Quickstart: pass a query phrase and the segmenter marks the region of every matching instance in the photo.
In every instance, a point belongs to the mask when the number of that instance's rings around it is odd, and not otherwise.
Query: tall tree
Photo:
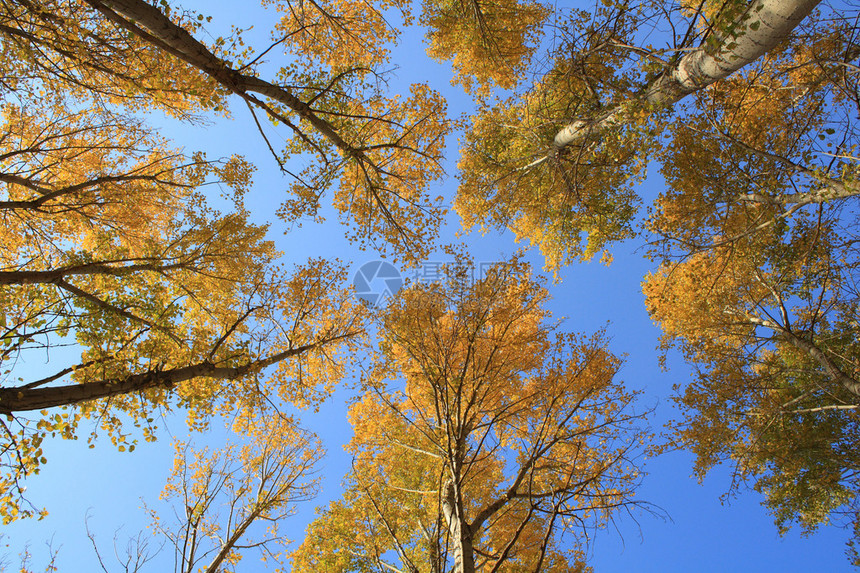
[[[345,300],[343,268],[316,260],[291,273],[277,267],[275,247],[265,239],[265,228],[248,223],[241,198],[250,181],[251,168],[238,157],[222,162],[180,155],[134,118],[96,108],[82,111],[46,98],[29,106],[5,104],[0,132],[0,213],[4,248],[0,255],[0,412],[7,417],[2,423],[2,464],[0,513],[5,521],[34,512],[21,498],[23,477],[36,472],[45,461],[41,445],[48,434],[75,439],[82,416],[95,421],[90,441],[102,430],[123,450],[133,448],[136,436],[126,425],[141,426],[144,438],[154,437],[154,417],[177,406],[187,409],[191,425],[204,428],[213,412],[253,411],[268,398],[308,403],[327,391],[313,376],[335,382],[342,366],[333,359],[338,349],[361,330],[358,310]],[[225,215],[207,206],[200,186],[219,182],[234,209]],[[274,374],[263,377],[262,371],[277,364]]]
[[[231,444],[211,452],[206,449],[195,451],[186,444],[178,444],[176,462],[161,498],[173,506],[174,520],[155,510],[150,510],[153,532],[168,541],[175,553],[175,572],[180,573],[234,571],[244,553],[256,553],[271,566],[284,566],[288,540],[279,533],[281,522],[295,512],[297,503],[310,500],[317,494],[319,485],[318,466],[324,452],[316,437],[298,427],[294,420],[269,411],[265,417],[240,421],[234,431],[245,438],[245,444]]]
[[[535,59],[539,81],[524,83],[516,93],[494,102],[486,102],[473,119],[460,159],[461,182],[455,207],[468,227],[506,227],[540,247],[551,270],[578,258],[588,259],[604,250],[609,242],[634,235],[634,220],[640,200],[635,189],[655,151],[662,147],[665,126],[684,121],[684,113],[673,113],[673,106],[687,96],[716,84],[775,49],[782,50],[795,28],[811,13],[818,0],[760,0],[750,1],[685,3],[668,7],[658,2],[607,2],[593,12],[557,13],[558,32],[545,58]],[[665,21],[673,34],[653,34],[668,47],[641,43],[642,30],[656,27]],[[822,23],[821,30],[834,41],[839,34]]]
[[[297,215],[317,216],[322,195],[334,187],[333,206],[354,222],[353,239],[393,251],[404,258],[421,258],[432,241],[443,212],[428,190],[428,184],[442,175],[441,154],[448,126],[444,99],[425,85],[415,85],[404,98],[385,94],[382,67],[399,32],[382,16],[385,9],[396,8],[408,18],[408,6],[399,2],[355,2],[269,3],[283,15],[274,28],[272,44],[255,50],[245,46],[240,35],[216,39],[210,47],[196,38],[205,19],[164,2],[156,6],[142,0],[51,2],[5,2],[0,9],[4,76],[12,89],[36,92],[44,85],[98,102],[163,109],[181,117],[189,114],[222,111],[234,94],[255,113],[263,113],[277,125],[284,125],[292,132],[283,150],[271,150],[286,173],[289,157],[308,153],[317,159],[300,173],[290,173],[293,181],[282,212],[290,221]],[[270,81],[259,76],[260,62],[276,47],[286,51],[287,62]]]
[[[810,216],[818,209],[826,222],[836,220],[846,200],[858,194],[855,147],[860,139],[854,120],[860,108],[858,93],[859,70],[848,63],[860,56],[860,33],[851,14],[835,15],[826,23],[834,33],[824,35],[817,25],[802,30],[797,42],[713,87],[686,110],[685,120],[670,127],[670,143],[659,153],[667,188],[658,198],[648,224],[655,237],[653,256],[665,259],[680,259],[687,253],[728,245],[735,239],[775,226],[790,225],[795,215]]]
[[[465,272],[455,271],[445,284],[410,287],[381,318],[379,349],[367,379],[367,393],[351,407],[350,417],[355,433],[347,449],[355,456],[344,499],[332,503],[310,528],[292,563],[295,571],[356,571],[369,570],[457,572],[517,570],[565,571],[586,569],[580,546],[564,544],[606,523],[616,511],[632,506],[639,473],[633,460],[643,436],[631,427],[640,416],[632,412],[632,396],[615,379],[621,361],[608,351],[603,333],[591,337],[558,332],[543,307],[548,295],[524,264],[517,262],[495,268],[485,279],[472,283]]]
[[[316,436],[300,428],[293,419],[270,411],[264,415],[237,421],[234,433],[242,438],[215,449],[194,447],[193,443],[177,441],[174,445],[177,456],[158,504],[145,507],[151,519],[149,530],[131,538],[125,547],[114,547],[117,563],[128,573],[138,573],[166,563],[164,552],[172,554],[173,570],[177,573],[236,571],[241,560],[249,554],[257,554],[270,568],[283,566],[286,546],[289,542],[279,531],[283,521],[295,513],[297,504],[312,499],[319,491],[318,467],[323,451]],[[88,529],[88,534],[102,570],[108,573],[114,567],[108,567],[95,535]],[[152,551],[153,542],[159,547]]]
[[[736,470],[736,488],[749,482],[765,496],[781,532],[796,523],[808,532],[825,523],[839,523],[847,511],[847,523],[857,523],[858,475],[857,441],[860,388],[858,373],[856,263],[846,268],[831,249],[831,237],[815,237],[810,232],[804,245],[798,239],[790,246],[759,240],[736,241],[731,250],[710,250],[689,258],[684,264],[667,266],[647,278],[646,293],[650,312],[664,330],[666,346],[676,343],[699,373],[681,395],[682,418],[675,423],[676,443],[691,449],[697,455],[696,470],[701,477],[719,462],[731,460]]]
[[[676,440],[697,453],[696,470],[701,476],[723,459],[735,464],[738,488],[748,481],[763,493],[781,531],[796,523],[808,532],[830,521],[854,525],[853,545],[858,540],[857,409],[860,405],[857,346],[858,264],[856,241],[858,134],[853,120],[860,108],[857,88],[860,70],[844,64],[860,52],[855,23],[835,18],[829,25],[842,31],[839,37],[813,36],[712,89],[683,125],[674,126],[672,143],[663,154],[663,171],[669,188],[658,199],[649,224],[655,233],[652,256],[663,261],[660,270],[647,278],[644,286],[650,312],[663,328],[665,345],[677,344],[699,371],[697,379],[681,393],[682,418],[675,425]]]

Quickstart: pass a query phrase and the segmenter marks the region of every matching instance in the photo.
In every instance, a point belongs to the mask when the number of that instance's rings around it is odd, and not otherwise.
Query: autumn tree
[[[208,44],[198,39],[206,18],[165,2],[153,4],[140,0],[60,2],[27,2],[4,3],[0,10],[4,80],[10,89],[37,94],[43,86],[89,100],[93,104],[120,105],[136,109],[159,109],[184,119],[194,114],[223,112],[233,98],[250,108],[257,128],[270,146],[274,159],[292,179],[281,213],[290,222],[298,215],[317,217],[322,195],[332,193],[332,205],[354,223],[351,237],[365,245],[369,243],[408,259],[419,259],[428,251],[443,213],[427,186],[442,175],[440,160],[448,125],[444,99],[426,85],[415,85],[403,96],[386,94],[383,68],[399,32],[384,15],[391,9],[410,19],[407,2],[266,2],[281,15],[274,28],[270,46],[246,47],[239,31]],[[259,121],[259,114],[288,130],[284,149],[275,149]],[[268,54],[281,52],[285,64],[267,80],[260,71]],[[303,171],[294,173],[290,158],[305,155],[315,158]]]
[[[565,571],[586,569],[580,542],[592,528],[602,527],[618,510],[631,507],[639,473],[633,460],[643,437],[632,428],[640,416],[632,411],[632,395],[615,379],[621,362],[606,349],[607,340],[602,333],[591,336],[563,333],[553,326],[546,310],[547,292],[523,263],[515,262],[494,268],[485,279],[473,283],[462,269],[452,272],[447,282],[409,287],[384,313],[379,324],[380,343],[366,381],[368,391],[352,405],[349,414],[355,433],[347,448],[355,457],[344,497],[330,505],[309,528],[304,542],[292,558],[294,571],[358,571],[382,569],[394,571]]]
[[[89,417],[95,424],[90,440],[103,430],[121,450],[133,449],[138,435],[127,426],[139,426],[145,439],[154,437],[156,417],[177,407],[187,410],[192,427],[205,427],[213,413],[253,411],[268,400],[281,399],[307,404],[327,391],[315,376],[334,384],[343,366],[334,359],[340,347],[361,330],[358,313],[343,290],[344,268],[319,260],[290,271],[276,266],[277,250],[265,237],[266,228],[248,223],[241,196],[250,183],[251,167],[238,156],[222,162],[183,156],[133,117],[97,108],[83,110],[46,98],[27,106],[5,103],[0,131],[0,211],[4,248],[0,254],[0,410],[6,419],[2,423],[2,494],[0,513],[6,522],[35,509],[21,501],[22,477],[38,472],[45,459],[41,445],[47,435],[77,438],[79,420]],[[219,184],[231,210],[224,214],[207,205],[201,186]]]
[[[697,455],[696,469],[700,476],[722,461],[732,460],[738,489],[748,483],[763,494],[781,532],[796,524],[807,532],[829,522],[854,526],[853,545],[858,540],[857,409],[860,405],[857,360],[858,309],[856,236],[858,135],[853,120],[858,111],[858,70],[844,63],[860,54],[857,31],[847,18],[833,18],[828,24],[840,35],[813,35],[711,89],[685,123],[673,126],[672,144],[662,153],[666,186],[648,223],[654,233],[652,256],[663,262],[659,270],[648,277],[644,285],[650,312],[663,329],[665,346],[676,344],[698,371],[698,377],[677,397],[683,414],[674,426],[676,443],[691,448]]]
[[[795,42],[759,61],[755,65],[714,86],[685,109],[685,119],[670,128],[670,142],[659,155],[667,189],[658,198],[648,224],[654,236],[652,256],[668,260],[711,248],[718,248],[750,234],[790,225],[796,216],[807,217],[819,209],[827,222],[837,218],[846,200],[858,194],[855,151],[859,136],[853,120],[860,108],[857,68],[848,64],[860,54],[860,33],[850,15],[832,15],[827,21],[814,19],[800,28]]]
[[[152,534],[174,552],[175,572],[180,573],[234,571],[245,553],[257,553],[270,567],[283,566],[288,540],[279,533],[280,523],[295,512],[297,503],[310,500],[317,494],[319,485],[318,465],[324,453],[316,437],[299,427],[293,419],[269,411],[266,416],[238,421],[233,431],[244,438],[243,443],[232,443],[215,450],[195,449],[188,443],[178,443],[176,461],[161,497],[171,507],[173,515],[150,508]]]
[[[577,259],[588,259],[604,250],[609,242],[633,236],[639,202],[636,185],[645,178],[646,167],[665,143],[665,127],[685,121],[684,114],[673,109],[680,100],[719,83],[773,50],[783,50],[793,31],[816,7],[818,0],[758,0],[751,2],[683,2],[678,6],[657,2],[605,2],[592,13],[560,10],[554,17],[556,31],[547,53],[535,58],[531,67],[537,80],[522,82],[514,91],[483,102],[467,133],[459,165],[461,182],[455,206],[467,227],[507,228],[541,248],[551,270]],[[821,32],[837,43],[840,32],[822,23]],[[649,43],[641,39],[649,29]]]
[[[149,503],[145,508],[151,519],[148,530],[130,538],[124,546],[118,546],[115,536],[113,552],[120,567],[128,573],[140,573],[162,564],[172,557],[175,573],[210,573],[236,571],[241,560],[249,554],[257,554],[271,569],[283,565],[286,546],[290,541],[278,532],[283,521],[295,513],[297,505],[316,497],[319,487],[318,465],[324,453],[316,436],[300,428],[294,419],[271,411],[265,415],[238,420],[233,430],[238,439],[215,449],[196,447],[192,441],[175,441],[175,461],[158,503]],[[87,533],[102,570],[107,573],[116,570],[103,547],[87,523]]]
[[[832,237],[810,238],[787,245],[760,240],[737,241],[731,250],[714,250],[697,254],[679,265],[668,265],[647,279],[646,288],[649,310],[665,332],[665,345],[676,343],[699,373],[681,393],[682,418],[675,423],[676,443],[691,449],[697,455],[696,470],[700,477],[720,462],[730,460],[736,471],[736,488],[749,484],[763,493],[781,531],[796,523],[808,532],[822,524],[840,521],[839,514],[850,513],[849,522],[857,520],[857,409],[860,404],[858,376],[856,264],[846,269],[830,250]],[[800,224],[796,236],[809,229]]]

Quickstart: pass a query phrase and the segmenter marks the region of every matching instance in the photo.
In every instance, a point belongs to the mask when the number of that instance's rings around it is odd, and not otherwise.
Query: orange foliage
[[[361,568],[382,559],[391,565],[429,571],[472,571],[478,554],[498,561],[502,570],[522,568],[561,571],[586,569],[577,546],[567,552],[561,540],[577,537],[575,523],[602,524],[616,507],[629,505],[638,474],[630,455],[642,438],[627,433],[637,416],[627,411],[632,398],[614,379],[621,362],[606,349],[604,337],[556,333],[543,306],[548,297],[545,288],[531,278],[528,267],[517,261],[493,269],[485,279],[473,283],[454,266],[446,283],[408,288],[382,317],[378,352],[366,381],[366,393],[349,408],[355,433],[347,448],[355,457],[344,499],[331,504],[310,528],[292,563],[295,571],[335,571]]]
[[[519,84],[536,46],[543,34],[542,26],[551,13],[546,5],[534,1],[519,2],[515,0],[456,0],[452,2],[441,2],[437,0],[425,0],[420,22],[429,28],[427,35],[431,43],[426,52],[433,58],[439,60],[452,60],[452,65],[456,73],[455,81],[463,85],[467,91],[473,91],[478,83],[478,93],[486,93],[493,83],[504,89],[511,89]]]

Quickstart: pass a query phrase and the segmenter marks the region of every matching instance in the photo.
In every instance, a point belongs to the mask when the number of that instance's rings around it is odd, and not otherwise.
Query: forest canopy
[[[177,524],[153,526],[175,548],[178,571],[231,569],[253,547],[276,565],[310,571],[454,571],[587,570],[590,538],[624,511],[637,515],[650,506],[633,497],[644,476],[639,458],[646,451],[687,450],[700,479],[722,465],[733,473],[730,494],[755,489],[781,534],[796,525],[806,534],[831,525],[849,528],[848,560],[860,567],[860,470],[857,453],[860,370],[857,231],[860,11],[848,2],[809,0],[610,0],[575,6],[511,0],[310,0],[264,0],[269,38],[209,16],[207,8],[163,0],[13,0],[0,2],[0,512],[5,524],[51,511],[24,492],[48,461],[47,443],[83,437],[96,449],[107,439],[121,452],[164,436],[163,420],[181,417],[205,439],[224,425],[239,440],[226,445],[181,443],[163,496],[180,505]],[[662,334],[652,362],[681,355],[695,375],[668,396],[676,405],[663,438],[652,436],[633,392],[619,382],[623,354],[651,350],[613,347],[612,324],[589,335],[550,312],[551,291],[565,295],[564,270],[599,256],[605,264],[630,243],[644,253],[650,271],[626,279],[641,287],[645,309]],[[454,226],[528,243],[557,282],[549,285],[512,249],[482,277],[464,274],[476,237],[443,252],[452,263],[434,280],[414,282],[375,306],[352,293],[349,263],[375,257],[416,269],[454,239]],[[302,539],[291,547],[276,525],[321,490],[316,472],[325,449],[300,419],[339,391],[348,393],[352,467]],[[247,157],[243,140],[223,158],[207,155],[207,122],[242,122],[243,135],[266,151]],[[431,74],[413,84],[399,80],[397,67],[411,64],[398,47],[420,35],[428,58],[447,67],[444,83]],[[273,230],[297,231],[304,224],[350,241],[342,259],[320,255],[316,245],[299,239],[287,253]],[[165,124],[198,134],[199,150],[172,142]],[[271,170],[280,182],[262,191],[254,179]],[[130,554],[126,570],[145,565]]]

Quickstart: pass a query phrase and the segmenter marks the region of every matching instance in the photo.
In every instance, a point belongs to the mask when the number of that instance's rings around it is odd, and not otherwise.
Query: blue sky
[[[724,503],[720,499],[730,489],[731,477],[727,468],[717,468],[700,486],[692,476],[692,457],[686,452],[673,452],[642,462],[647,473],[638,497],[663,509],[668,520],[644,514],[620,516],[615,527],[598,533],[589,548],[590,561],[597,571],[849,571],[843,551],[846,532],[832,526],[804,539],[795,530],[780,538],[757,493],[746,491]],[[172,463],[171,435],[185,436],[184,419],[170,419],[157,444],[141,443],[133,453],[118,453],[106,442],[91,450],[82,442],[53,442],[45,448],[49,463],[27,486],[34,503],[47,506],[52,514],[42,522],[21,522],[5,528],[4,552],[14,556],[29,542],[38,567],[46,539],[59,549],[60,571],[92,571],[98,568],[83,526],[87,513],[103,553],[110,555],[116,529],[120,543],[147,525],[140,499],[154,504]],[[629,387],[641,390],[640,408],[656,408],[650,424],[656,430],[672,417],[671,385],[688,381],[691,371],[674,355],[669,356],[667,372],[658,369],[658,330],[645,311],[639,282],[652,265],[642,257],[641,238],[614,246],[615,262],[608,267],[596,262],[572,265],[560,271],[559,280],[550,286],[552,311],[568,330],[591,332],[606,326],[613,352],[628,356],[620,375]],[[360,252],[347,242],[334,214],[322,226],[309,223],[288,233],[270,217],[282,199],[287,186],[245,109],[233,102],[234,119],[205,126],[183,126],[165,122],[162,130],[190,152],[202,148],[211,158],[240,153],[256,164],[255,184],[247,199],[255,222],[272,222],[271,237],[284,252],[286,261],[300,263],[310,257],[337,257],[348,263],[352,274],[364,263],[379,258],[374,252]],[[316,505],[337,497],[349,462],[341,447],[349,438],[350,429],[345,418],[345,392],[340,391],[316,413],[304,414],[304,424],[322,437],[329,451],[323,470],[325,477],[323,494],[282,527],[288,537],[299,541]],[[392,63],[398,66],[390,86],[396,90],[416,81],[425,81],[447,95],[451,114],[467,113],[471,104],[459,89],[450,86],[450,68],[427,59],[420,30],[414,28],[393,52]],[[182,4],[213,17],[209,30],[225,34],[230,24],[243,27],[255,24],[265,40],[265,25],[274,20],[255,4],[199,0]],[[503,260],[518,248],[509,233],[462,236],[476,262]],[[439,184],[442,195],[451,199],[456,189],[457,140],[453,136],[448,143],[447,169],[450,175]],[[660,191],[662,183],[654,168],[640,191],[646,201]],[[451,213],[441,242],[455,242],[459,226],[456,215]],[[216,446],[226,435],[216,429],[205,441]],[[541,256],[532,250],[527,256],[537,270],[543,266]],[[264,570],[250,557],[240,569],[250,571]],[[436,254],[427,262],[446,261],[446,255]],[[38,362],[27,365],[38,370]]]

